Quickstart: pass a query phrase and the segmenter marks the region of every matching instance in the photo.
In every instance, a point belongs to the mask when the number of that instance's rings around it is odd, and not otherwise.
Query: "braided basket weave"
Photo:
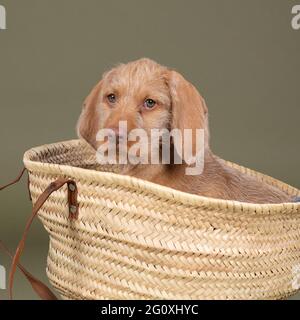
[[[76,181],[78,188],[79,216],[77,220],[70,220],[67,204],[66,187],[54,192],[39,212],[39,217],[50,236],[47,273],[51,283],[65,299],[277,299],[294,294],[298,289],[294,282],[300,271],[300,203],[261,205],[213,199],[188,194],[138,179],[116,174],[110,166],[103,167],[96,164],[95,153],[84,141],[74,140],[35,148],[25,152],[24,163],[30,174],[30,190],[34,202],[52,181],[60,177],[67,177]],[[278,187],[293,195],[300,196],[298,190],[276,180],[232,163],[227,164]]]

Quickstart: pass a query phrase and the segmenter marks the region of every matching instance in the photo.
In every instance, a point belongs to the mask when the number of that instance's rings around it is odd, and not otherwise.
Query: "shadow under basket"
[[[53,193],[40,210],[38,215],[50,237],[50,244],[47,265],[47,274],[51,283],[65,299],[280,299],[296,293],[299,287],[300,269],[300,203],[267,204],[263,205],[213,199],[181,192],[139,179],[117,174],[111,166],[100,166],[96,161],[94,150],[80,139],[33,148],[25,153],[24,162],[29,174],[33,204],[49,184],[59,178],[70,178],[76,182],[78,190],[79,213],[77,219],[70,219],[67,198],[67,185]],[[300,195],[298,190],[274,179],[243,167],[227,162],[227,164],[296,196]]]

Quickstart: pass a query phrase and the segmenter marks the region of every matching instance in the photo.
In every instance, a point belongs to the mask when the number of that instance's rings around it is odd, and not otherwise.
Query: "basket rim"
[[[183,204],[192,205],[207,206],[222,210],[247,213],[263,213],[270,214],[279,213],[283,211],[289,213],[300,213],[300,203],[287,202],[278,204],[261,204],[230,200],[212,198],[188,193],[141,179],[125,175],[115,173],[82,168],[73,166],[50,163],[32,160],[32,158],[43,151],[60,147],[75,147],[87,143],[80,139],[75,139],[71,140],[63,141],[43,145],[31,148],[24,153],[23,160],[25,166],[29,172],[37,171],[45,174],[58,175],[63,175],[71,178],[75,180],[85,179],[103,183],[116,184],[134,189],[141,188],[146,191],[156,195],[162,198],[179,202]],[[223,160],[227,164],[251,175],[258,175],[271,182],[290,194],[300,195],[300,190],[285,183],[279,180],[251,169],[242,166],[232,162]]]

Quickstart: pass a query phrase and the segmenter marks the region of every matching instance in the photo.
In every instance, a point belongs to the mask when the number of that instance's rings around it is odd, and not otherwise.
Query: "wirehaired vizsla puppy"
[[[204,100],[195,87],[177,72],[160,65],[149,59],[144,58],[127,64],[121,64],[103,75],[102,79],[93,89],[85,101],[82,113],[79,119],[77,127],[79,136],[85,140],[97,150],[105,142],[97,140],[97,134],[100,129],[109,129],[116,134],[118,142],[127,135],[130,131],[138,128],[143,129],[150,136],[152,129],[182,130],[187,129],[192,129],[192,152],[196,151],[196,129],[204,129],[203,151],[204,155],[203,170],[201,174],[195,175],[186,175],[186,169],[189,163],[176,164],[172,161],[168,165],[161,162],[157,164],[123,164],[121,173],[143,179],[189,193],[215,198],[255,203],[278,203],[291,201],[289,196],[277,188],[259,181],[254,178],[226,165],[226,163],[212,153],[209,144],[208,110]],[[120,121],[127,121],[127,132],[122,132],[119,127]],[[170,145],[170,149],[178,149],[174,140]],[[159,148],[152,148],[151,152],[160,152],[161,144]],[[132,146],[133,142],[128,140],[128,147]]]

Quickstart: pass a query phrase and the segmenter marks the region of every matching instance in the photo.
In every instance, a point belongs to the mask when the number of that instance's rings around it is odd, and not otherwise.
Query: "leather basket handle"
[[[37,295],[43,300],[57,300],[57,298],[53,292],[43,283],[35,277],[29,272],[19,263],[18,262],[17,266],[26,278],[30,284]],[[0,241],[0,249],[5,253],[12,259],[13,259],[13,255],[12,254],[7,248],[1,240]]]
[[[28,220],[21,239],[18,245],[15,253],[13,257],[1,241],[0,242],[0,248],[9,255],[12,259],[12,263],[9,276],[9,296],[12,300],[12,294],[14,279],[14,277],[17,267],[21,270],[30,283],[32,287],[39,297],[44,300],[57,300],[57,298],[47,286],[37,279],[24,268],[19,262],[21,256],[24,249],[27,236],[32,223],[38,212],[53,192],[58,190],[67,184],[68,188],[68,193],[69,219],[78,219],[78,203],[77,198],[78,192],[76,182],[70,179],[66,178],[60,178],[50,184],[45,190],[38,198],[33,207],[31,215]],[[19,176],[12,182],[0,188],[0,191],[9,186],[19,181],[24,173],[26,169],[24,168]]]

